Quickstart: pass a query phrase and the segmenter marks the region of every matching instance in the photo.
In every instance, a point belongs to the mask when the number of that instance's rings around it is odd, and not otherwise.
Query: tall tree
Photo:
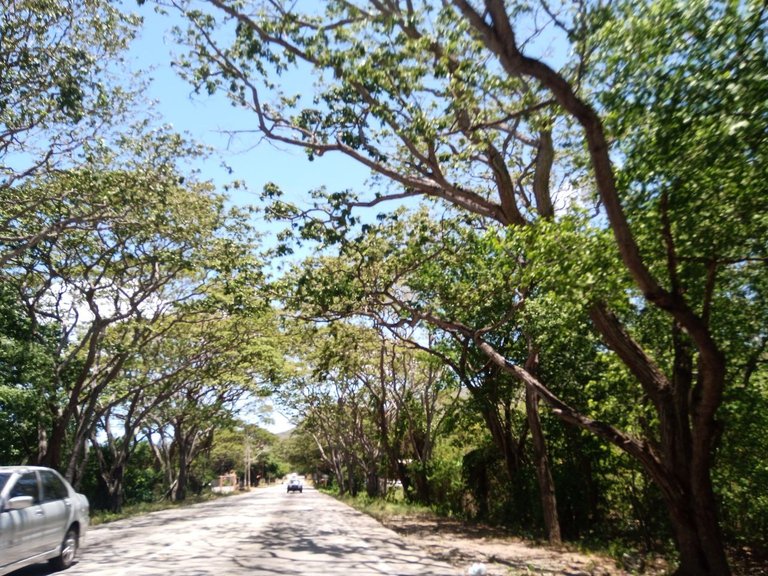
[[[209,185],[188,180],[185,186],[172,163],[189,152],[182,140],[171,134],[155,134],[140,142],[126,139],[123,152],[129,155],[129,161],[118,161],[112,153],[95,157],[88,167],[29,180],[21,188],[76,191],[81,205],[103,203],[111,207],[91,226],[44,240],[10,260],[29,319],[40,326],[54,321],[61,329],[55,360],[53,395],[46,396],[53,425],[40,436],[38,460],[54,467],[64,466],[70,479],[75,477],[84,448],[95,424],[98,397],[117,376],[132,353],[155,335],[151,327],[174,305],[200,297],[215,268],[225,278],[246,264],[242,251],[251,249],[237,246],[238,216],[224,208],[224,197],[214,194]],[[65,460],[64,450],[71,424],[76,426],[71,451]],[[21,223],[36,226],[36,212],[22,218]],[[42,212],[51,207],[45,204],[37,208]]]
[[[356,240],[348,240],[342,245],[340,258],[307,259],[286,280],[289,306],[303,309],[305,314],[326,320],[354,316],[365,317],[410,346],[424,351],[453,372],[474,398],[472,405],[480,410],[495,444],[506,463],[510,482],[517,483],[526,453],[526,439],[530,433],[540,488],[542,509],[548,536],[553,543],[561,541],[555,492],[535,395],[530,393],[522,408],[520,385],[475,349],[471,338],[458,329],[462,326],[475,326],[496,348],[534,371],[539,362],[540,349],[532,344],[535,335],[546,340],[550,334],[527,327],[526,307],[531,296],[519,287],[527,285],[525,266],[498,264],[499,258],[505,258],[516,250],[511,243],[505,244],[493,232],[484,237],[464,228],[465,219],[436,221],[430,213],[423,211],[411,216],[385,219],[376,226],[365,224],[366,233]],[[409,327],[425,318],[433,327],[430,334]],[[453,333],[455,338],[433,340],[433,335],[441,330]],[[318,221],[310,221],[305,227],[316,229],[324,225]]]
[[[119,377],[109,384],[98,397],[95,410],[99,426],[94,425],[90,432],[102,479],[107,488],[110,510],[119,511],[122,505],[125,475],[132,455],[141,439],[141,430],[149,425],[150,421],[159,422],[162,414],[167,412],[167,405],[182,393],[189,384],[203,373],[224,375],[223,367],[214,368],[225,358],[228,371],[234,373],[239,369],[244,373],[269,372],[274,370],[274,361],[264,353],[272,347],[264,342],[268,336],[262,331],[267,327],[264,321],[258,330],[251,319],[238,316],[235,334],[229,333],[232,321],[225,318],[226,313],[220,313],[218,319],[211,310],[176,310],[167,314],[152,327],[156,336],[134,350],[129,360],[124,364]],[[259,394],[254,384],[253,394]]]
[[[730,571],[721,538],[711,474],[714,452],[722,424],[716,420],[730,376],[728,318],[734,311],[730,294],[749,294],[740,303],[762,312],[766,296],[752,275],[765,263],[765,224],[764,163],[766,16],[762,2],[691,2],[686,9],[665,0],[651,3],[577,4],[574,9],[547,3],[455,0],[450,3],[328,1],[323,12],[299,13],[293,3],[272,2],[253,14],[222,0],[210,0],[200,11],[179,0],[192,24],[187,39],[195,48],[186,64],[195,85],[212,93],[222,87],[236,102],[254,110],[256,126],[269,138],[305,148],[313,158],[336,151],[359,161],[386,180],[373,197],[332,196],[339,220],[349,220],[352,206],[374,206],[388,198],[435,197],[505,226],[531,226],[556,249],[559,229],[536,221],[552,219],[555,203],[548,189],[553,177],[569,176],[558,192],[594,191],[601,219],[592,224],[609,229],[623,270],[632,282],[590,287],[593,293],[585,294],[593,326],[636,379],[653,410],[654,422],[640,435],[591,419],[582,409],[565,403],[523,365],[503,356],[475,327],[452,325],[502,368],[517,376],[564,420],[599,435],[637,460],[660,489],[668,508],[680,557],[679,575],[728,575]],[[318,72],[318,90],[309,106],[290,94],[269,101],[276,76],[297,63]],[[659,315],[673,354],[633,330],[632,318],[645,310]],[[633,65],[622,59],[624,21],[646,39],[643,50],[631,49]],[[219,46],[218,19],[231,24],[236,38],[231,46]],[[605,72],[630,79],[615,90],[598,78]],[[762,341],[763,328],[736,336],[739,342]],[[547,49],[558,46],[568,57],[551,58]],[[676,22],[673,31],[653,22]],[[620,169],[614,163],[613,150],[623,158]],[[537,280],[547,277],[542,261]],[[553,172],[554,149],[561,153]],[[635,9],[640,18],[626,18]]]
[[[274,316],[263,308],[259,314],[234,314],[224,311],[216,315],[209,313],[200,317],[182,318],[157,346],[146,365],[149,378],[160,377],[161,390],[169,392],[149,410],[141,424],[165,473],[170,499],[180,501],[186,498],[192,465],[201,453],[209,449],[216,430],[232,423],[234,417],[255,398],[265,394],[267,384],[280,369],[280,352],[273,346]]]
[[[301,359],[306,371],[296,375],[292,386],[282,392],[285,402],[302,422],[302,429],[313,434],[328,466],[333,469],[342,489],[355,491],[361,475],[370,496],[380,495],[382,482],[388,478],[400,479],[408,498],[426,503],[430,501],[429,475],[437,435],[442,431],[442,423],[454,400],[449,391],[444,367],[427,356],[381,330],[353,322],[340,321],[325,329],[311,332],[311,347],[302,347]]]
[[[46,428],[50,423],[48,419],[39,415],[45,414],[44,396],[40,390],[47,390],[52,379],[55,362],[55,349],[59,337],[58,326],[54,323],[38,328],[28,316],[18,293],[18,289],[10,279],[0,282],[0,433],[4,439],[0,452],[0,460],[7,463],[17,463],[28,462],[36,452],[39,428]]]
[[[90,147],[97,144],[99,138],[109,138],[116,128],[129,124],[127,112],[135,98],[135,86],[131,88],[130,74],[120,74],[120,60],[135,36],[139,21],[137,16],[125,13],[111,2],[100,0],[3,0],[0,4],[0,159],[0,238],[4,242],[0,251],[0,265],[4,267],[9,259],[45,239],[56,236],[66,229],[92,226],[102,212],[109,209],[109,204],[87,203],[81,206],[70,190],[45,190],[37,187],[21,188],[21,183],[31,176],[74,166],[80,163]],[[35,212],[41,204],[57,205],[59,210],[55,217],[39,218],[35,229],[18,226],[17,220]]]

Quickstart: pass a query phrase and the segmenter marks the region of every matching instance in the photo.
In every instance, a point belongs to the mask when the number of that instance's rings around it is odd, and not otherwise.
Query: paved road
[[[286,494],[284,486],[279,485],[194,506],[164,511],[90,528],[78,563],[61,576],[237,576],[241,575],[342,576],[454,576],[462,573],[447,564],[428,558],[422,550],[406,543],[395,533],[368,517],[307,486],[302,493]],[[50,574],[43,564],[15,572],[12,576],[40,576]]]

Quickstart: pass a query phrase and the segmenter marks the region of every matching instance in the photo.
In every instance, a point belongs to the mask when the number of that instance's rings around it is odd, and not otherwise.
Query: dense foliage
[[[417,327],[450,344],[435,352],[476,399],[504,407],[502,418],[487,405],[479,408],[509,475],[515,476],[521,455],[510,403],[515,393],[524,397],[524,412],[546,530],[551,542],[561,538],[551,430],[540,404],[565,423],[592,434],[628,456],[626,482],[642,470],[635,510],[656,509],[654,498],[664,503],[682,574],[730,574],[722,539],[722,494],[728,491],[714,473],[729,423],[739,425],[730,396],[761,382],[765,356],[765,104],[766,14],[761,2],[648,2],[574,3],[480,1],[427,2],[329,2],[314,11],[292,3],[272,2],[253,8],[220,0],[172,2],[191,22],[182,40],[194,48],[179,63],[199,91],[226,93],[236,104],[254,110],[254,124],[268,138],[304,148],[316,160],[337,152],[368,166],[374,175],[368,191],[316,192],[313,210],[280,201],[280,191],[268,186],[274,217],[290,220],[299,242],[317,241],[340,256],[309,261],[289,289],[292,306],[325,321],[365,317],[403,340],[402,326]],[[317,80],[311,97],[280,93],[278,77],[294,69],[311,71]],[[433,200],[426,217],[406,219],[418,196]],[[371,217],[358,209],[383,206],[384,200],[399,200],[404,207]]]
[[[235,426],[236,414],[264,394],[264,385],[280,372],[281,354],[272,343],[276,319],[258,287],[264,283],[258,241],[247,210],[231,207],[227,198],[182,165],[204,158],[204,149],[167,129],[153,127],[121,62],[141,20],[122,12],[109,1],[3,2],[0,20],[0,364],[0,463],[41,463],[61,470],[75,485],[87,488],[95,506],[119,510],[123,503],[161,497],[183,500],[189,489],[200,490],[213,474],[203,463],[214,447],[214,430]]]
[[[601,539],[647,551],[674,550],[680,576],[728,576],[731,549],[767,545],[768,515],[765,429],[768,425],[767,161],[768,15],[763,3],[750,0],[555,2],[513,0],[266,2],[164,0],[157,7],[181,15],[179,70],[200,93],[225,96],[254,113],[254,127],[265,139],[303,149],[316,163],[341,154],[371,169],[365,190],[336,190],[324,181],[300,203],[290,204],[274,184],[264,189],[267,219],[288,224],[267,258],[259,251],[257,212],[235,209],[212,185],[181,167],[186,159],[203,160],[203,150],[171,131],[124,119],[140,109],[134,85],[120,80],[120,58],[140,22],[103,0],[4,3],[0,26],[0,430],[0,461],[48,463],[88,490],[96,505],[118,510],[124,503],[163,497],[182,500],[233,469],[253,482],[297,469],[346,492],[407,499],[451,514],[501,523],[556,544],[565,539]],[[299,427],[284,444],[238,417],[267,393],[283,404]],[[313,89],[290,95],[280,80],[290,73],[313,79]],[[293,265],[277,278],[267,279],[266,266],[291,253]]]

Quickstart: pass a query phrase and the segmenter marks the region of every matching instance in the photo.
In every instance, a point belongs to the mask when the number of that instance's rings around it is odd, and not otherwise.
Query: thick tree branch
[[[704,376],[700,382],[696,418],[702,430],[712,429],[715,412],[720,405],[723,391],[724,357],[704,322],[690,307],[680,295],[667,291],[657,282],[644,262],[628,223],[618,194],[607,141],[599,115],[576,94],[572,86],[561,75],[541,61],[524,55],[520,50],[503,0],[484,0],[490,21],[476,11],[468,0],[453,0],[453,4],[461,11],[489,49],[497,55],[502,66],[510,75],[533,77],[550,91],[563,109],[581,125],[587,142],[597,190],[604,207],[622,259],[627,269],[647,300],[670,314],[683,326],[694,341],[700,352],[701,371]]]

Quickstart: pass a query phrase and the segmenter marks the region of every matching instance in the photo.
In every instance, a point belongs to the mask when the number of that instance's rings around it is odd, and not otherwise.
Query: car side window
[[[42,486],[42,502],[48,502],[67,498],[69,496],[67,488],[56,474],[50,471],[45,470],[40,471]]]
[[[10,498],[22,496],[32,496],[35,503],[40,503],[38,482],[36,474],[33,472],[26,472],[16,482],[11,491]]]

